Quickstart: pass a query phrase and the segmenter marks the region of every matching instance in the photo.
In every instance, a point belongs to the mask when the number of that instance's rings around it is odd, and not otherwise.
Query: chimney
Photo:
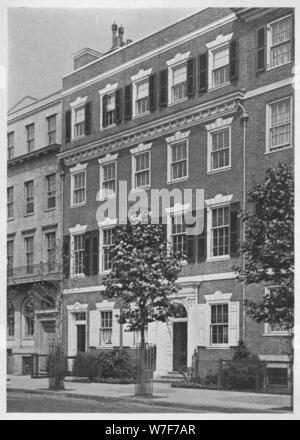
[[[112,49],[116,47],[117,45],[117,33],[118,27],[116,23],[114,22],[112,25]]]
[[[118,28],[119,40],[119,47],[121,47],[125,44],[123,42],[124,28],[122,26],[122,25]]]

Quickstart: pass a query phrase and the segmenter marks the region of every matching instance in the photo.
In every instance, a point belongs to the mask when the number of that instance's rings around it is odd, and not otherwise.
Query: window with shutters
[[[32,236],[28,236],[30,237],[25,237],[25,256],[26,272],[28,275],[33,273],[34,267],[33,268],[34,260],[34,237]]]
[[[151,173],[151,153],[150,148],[151,150],[152,143],[147,144],[139,144],[139,146],[135,148],[130,150],[132,157],[132,190],[138,190],[150,187]]]
[[[77,234],[73,236],[73,275],[84,275],[84,265],[85,243],[85,234]]]
[[[7,136],[8,148],[8,160],[13,159],[14,157],[14,132],[9,132]]]
[[[76,100],[70,103],[71,111],[70,114],[68,110],[66,113],[66,140],[71,140],[70,138],[71,136],[72,140],[79,139],[89,134],[91,130],[91,102],[87,102],[88,96],[82,98],[77,96]]]
[[[151,110],[154,110],[155,104],[155,79],[153,75],[151,75],[152,69],[152,68],[146,70],[140,69],[138,73],[132,76],[131,75],[132,87],[132,99],[133,103],[132,108],[132,116],[133,118],[141,116],[150,113],[150,78],[151,80]]]
[[[46,209],[54,209],[56,206],[56,176],[54,172],[53,174],[47,175],[46,178],[46,190],[47,198],[46,205]]]
[[[9,219],[13,219],[14,217],[14,186],[7,188],[7,218]]]
[[[71,206],[76,206],[84,204],[86,200],[86,170],[71,174],[72,183]]]
[[[105,126],[109,126],[114,124],[115,122],[115,112],[116,108],[115,103],[115,93],[111,93],[113,94],[109,94],[105,97],[106,99],[106,108],[104,124]]]
[[[74,124],[74,138],[78,138],[83,136],[84,135],[85,121],[85,109],[86,108],[82,107],[74,110],[74,119],[75,117]]]
[[[48,145],[52,145],[56,143],[56,115],[52,115],[47,118],[48,126]]]
[[[98,160],[100,166],[100,170],[99,174],[100,178],[100,201],[116,195],[117,191],[117,161],[118,153],[114,154],[115,155],[108,154],[104,157]]]
[[[167,61],[168,69],[168,105],[182,101],[188,99],[187,92],[187,81],[188,79],[187,64],[190,53],[191,52],[187,52],[183,54],[178,54],[172,59]],[[193,94],[192,90],[189,94]],[[190,79],[193,81],[193,78]]]
[[[207,43],[208,53],[207,74],[208,84],[208,90],[224,86],[230,84],[230,81],[237,78],[237,53],[236,40],[232,40],[233,33],[225,35],[218,35],[214,41]],[[202,69],[200,64],[200,74]]]
[[[282,65],[290,62],[292,58],[292,17],[288,16],[268,24],[267,29],[267,45],[268,43],[267,62],[268,68],[272,69]]]
[[[114,228],[105,228],[101,229],[101,272],[105,272],[110,270],[112,268],[111,251],[112,248],[114,244]]]
[[[136,104],[135,102],[136,108],[136,116],[144,114],[148,112],[149,108],[149,82],[148,80],[140,82],[136,86]]]
[[[34,123],[33,123],[26,126],[27,138],[27,152],[29,152],[33,151],[34,147]]]
[[[211,314],[210,331],[210,341],[211,345],[220,345],[229,343],[228,332],[229,321],[228,304],[211,304],[211,311],[210,316]]]
[[[34,213],[34,182],[32,179],[31,181],[25,182],[24,186],[25,192],[25,215],[28,215]]]
[[[100,314],[100,346],[111,345],[112,345],[112,334],[113,320],[113,316],[112,311],[101,311]]]
[[[14,255],[14,240],[8,240],[7,243],[7,276],[12,276],[13,274]]]
[[[99,90],[100,100],[100,131],[106,128],[110,128],[114,126],[121,121],[121,95],[122,89],[117,89],[118,83],[109,84],[103,89]]]
[[[224,84],[228,83],[229,79],[229,47],[228,45],[224,47],[213,51],[212,56],[212,87],[217,87]]]
[[[267,143],[266,148],[266,152],[271,152],[291,147],[292,145],[292,98],[288,97],[269,104],[267,106],[267,130],[266,137]]]

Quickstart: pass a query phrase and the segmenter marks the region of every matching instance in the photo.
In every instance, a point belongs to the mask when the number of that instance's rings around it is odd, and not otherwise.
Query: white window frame
[[[74,271],[74,236],[76,235],[80,235],[85,234],[87,227],[87,225],[83,225],[77,224],[74,228],[69,228],[70,236],[70,278],[76,278],[85,277],[85,273],[75,274]]]
[[[35,205],[35,189],[34,180],[32,179],[25,182],[24,183],[24,192],[25,192],[24,196],[25,209],[24,216],[29,216],[34,215],[36,206]],[[28,197],[28,184],[31,183],[32,183],[33,187],[33,190],[32,197]],[[33,210],[29,212],[27,212],[27,208],[30,203],[33,203]],[[32,199],[32,201],[27,201],[30,199]]]
[[[190,131],[181,132],[179,131],[174,134],[174,135],[167,138],[166,137],[167,149],[167,184],[174,183],[185,180],[189,180],[189,139]],[[187,175],[183,177],[176,179],[172,179],[172,174],[171,169],[172,161],[171,163],[172,157],[172,146],[178,143],[180,143],[185,142],[186,140],[187,152]]]
[[[71,111],[71,140],[80,139],[86,136],[84,132],[82,135],[75,137],[75,112],[80,109],[83,108],[84,108],[88,98],[87,96],[83,97],[76,97],[78,98],[74,101],[70,103]]]
[[[103,302],[95,304],[97,312],[99,313],[99,318],[98,316],[99,321],[98,340],[98,346],[101,348],[112,348],[114,345],[114,333],[115,319],[115,315],[114,310],[115,302],[104,300]],[[112,340],[111,344],[100,345],[101,340],[100,336],[101,328],[101,312],[112,312]]]
[[[207,133],[207,173],[214,173],[221,172],[227,170],[231,168],[231,156],[232,148],[231,125],[234,117],[224,119],[219,117],[214,123],[206,125]],[[223,167],[212,169],[212,136],[213,134],[226,129],[230,130],[229,131],[229,164]]]
[[[212,223],[212,210],[217,208],[228,207],[230,211],[230,205],[233,195],[229,195],[225,196],[218,194],[213,199],[209,199],[205,200],[207,208],[207,261],[213,261],[230,259],[230,223],[229,226],[229,253],[225,255],[219,256],[213,256]]]
[[[186,94],[182,99],[174,101],[173,98],[173,92],[172,94],[174,84],[173,83],[173,71],[177,68],[185,65],[187,70],[187,61],[190,55],[190,51],[189,51],[182,54],[181,53],[177,53],[174,58],[171,59],[167,61],[168,71],[168,106],[177,104],[178,103],[185,101],[189,98]]]
[[[213,55],[215,51],[228,47],[229,47],[231,39],[232,39],[233,33],[229,33],[231,34],[223,35],[218,35],[216,39],[206,44],[208,51],[208,91],[217,89],[223,87],[224,87],[230,84],[230,79],[224,83],[216,86],[214,86],[213,81]],[[230,58],[230,53],[229,56]]]
[[[293,97],[290,95],[283,97],[274,101],[270,102],[266,105],[266,149],[265,154],[271,154],[288,149],[293,148],[293,128],[294,130],[293,123]],[[270,131],[272,127],[271,120],[271,106],[279,102],[287,100],[288,99],[290,99],[290,113],[291,117],[290,124],[290,128],[291,144],[287,146],[280,147],[271,149],[270,146]]]
[[[45,210],[47,211],[50,210],[54,210],[56,209],[57,195],[57,188],[56,173],[54,172],[52,173],[50,173],[45,176],[46,186],[46,206]],[[55,191],[49,191],[49,180],[50,176],[54,176],[55,186]],[[53,197],[55,198],[55,205],[49,208],[48,203],[50,198],[54,198]],[[49,195],[50,193],[54,193],[54,195]]]
[[[75,166],[76,167],[70,168],[71,188],[70,207],[75,207],[82,206],[86,204],[86,173],[87,163],[83,164],[79,163]],[[84,194],[84,201],[76,204],[74,201],[74,176],[77,174],[84,172],[85,187],[83,188],[85,189]]]
[[[148,70],[140,69],[139,72],[135,75],[131,76],[132,88],[132,103],[133,101],[132,110],[132,119],[135,119],[146,115],[150,113],[149,106],[149,92],[148,95],[148,110],[142,113],[137,114],[137,89],[139,84],[148,81],[148,89],[149,87],[149,78],[151,74],[152,70],[152,68],[146,69]]]
[[[111,309],[107,310],[100,310],[100,318],[99,337],[99,346],[102,347],[112,347],[113,345],[112,336],[113,338],[113,310]],[[111,315],[111,326],[109,327],[102,327],[102,314],[104,314],[105,313],[110,313]],[[102,341],[101,334],[101,330],[110,330],[110,338],[111,342],[109,343],[101,343]]]
[[[14,158],[15,140],[15,138],[14,131],[11,131],[7,133],[7,144],[8,142],[7,151],[7,159],[9,160]]]
[[[103,231],[107,229],[114,229],[116,225],[118,220],[117,218],[111,219],[108,217],[103,221],[98,223],[99,231],[99,274],[106,274],[110,273],[111,269],[105,270],[104,271],[103,262],[103,254],[102,251],[104,238],[103,240]]]
[[[98,160],[99,166],[99,185],[100,189],[99,198],[100,201],[111,198],[116,197],[117,191],[117,185],[118,181],[117,176],[117,163],[118,153],[114,154],[113,155],[109,153],[104,157]],[[115,167],[115,190],[114,194],[108,195],[105,192],[104,187],[103,189],[104,177],[104,167],[105,165],[109,165],[114,163]]]
[[[172,246],[171,240],[172,242],[172,217],[179,216],[184,216],[186,211],[190,210],[190,203],[184,204],[176,203],[173,207],[167,208],[165,210],[167,217],[167,240]]]
[[[57,233],[56,229],[48,229],[50,230],[46,230],[44,234],[44,245],[45,253],[44,251],[46,264],[48,264],[51,268],[51,265],[53,265],[55,269],[57,261],[56,256],[56,249],[57,237]],[[49,261],[49,254],[50,256],[49,250],[51,250],[52,249],[48,247],[48,238],[50,234],[54,234],[55,235],[54,246],[53,248],[55,257],[53,262]],[[49,272],[49,267],[48,270]]]
[[[269,323],[265,323],[264,326],[264,331],[263,336],[280,336],[282,337],[291,335],[291,332],[287,330],[278,330],[274,331],[271,329],[271,325]],[[280,286],[274,285],[273,285],[264,288],[264,294],[266,295],[270,295],[270,290]]]
[[[35,234],[31,234],[27,235],[24,235],[24,267],[26,267],[26,275],[34,275],[35,257],[36,257],[35,248]],[[33,244],[33,248],[32,252],[28,252],[27,247],[28,239],[32,239]],[[27,264],[28,260],[27,256],[28,254],[32,254],[32,264],[30,265]],[[32,272],[28,272],[28,268],[29,268],[32,267]]]
[[[151,186],[151,151],[152,143],[145,144],[141,143],[136,147],[131,149],[130,151],[132,159],[132,191],[139,191],[150,188]],[[136,172],[136,157],[140,154],[146,153],[147,151],[149,154],[149,184],[144,186],[138,187],[137,188],[135,183]]]
[[[293,62],[292,57],[290,59],[290,60],[284,63],[277,66],[271,66],[271,59],[272,39],[272,25],[282,20],[289,18],[291,19],[291,37],[290,42],[291,46],[290,51],[291,54],[292,55],[292,32],[293,32],[292,25],[292,20],[293,18],[291,14],[290,14],[283,17],[281,17],[267,24],[267,58],[267,63],[266,70],[272,70],[290,63]]]
[[[118,87],[118,83],[113,83],[115,84],[108,84],[102,89],[98,91],[100,98],[100,105],[99,103],[100,109],[100,119],[99,123],[100,131],[103,130],[111,128],[117,125],[116,124],[116,123],[111,124],[104,127],[103,124],[103,98],[105,95],[109,95],[115,93]]]
[[[15,198],[14,190],[14,186],[9,186],[7,189],[7,220],[11,220],[14,219],[15,209],[15,202],[14,198]],[[9,190],[11,190],[12,196],[12,200],[9,200],[8,197]],[[9,214],[10,208],[12,210],[12,214],[10,217]]]

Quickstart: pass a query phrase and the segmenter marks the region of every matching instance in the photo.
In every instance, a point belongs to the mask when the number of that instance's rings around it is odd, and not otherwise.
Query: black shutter
[[[265,70],[266,68],[266,29],[267,28],[263,27],[257,30],[257,72],[261,72]]]
[[[91,102],[89,102],[85,104],[85,135],[89,135],[91,132],[91,121],[92,123],[91,116],[92,116],[91,111]]]
[[[105,127],[107,126],[107,97],[105,94],[102,99],[102,126]]]
[[[237,40],[232,40],[230,43],[229,57],[230,73],[230,81],[233,81],[237,79],[238,77],[238,55]]]
[[[70,109],[65,112],[65,141],[68,142],[71,140],[71,111]]]
[[[157,74],[155,73],[149,76],[149,109],[151,112],[155,110],[156,108],[157,101],[156,97],[157,91]]]
[[[88,233],[85,233],[85,241],[84,260],[84,274],[86,275],[90,275],[90,234],[91,236],[90,232],[86,232]]]
[[[206,53],[199,56],[199,92],[206,92],[208,87],[208,54]]]
[[[127,120],[131,119],[132,115],[132,85],[130,84],[126,86],[125,87],[125,112],[124,110],[125,115],[124,115],[126,120]]]
[[[160,84],[159,85],[160,90],[159,91],[159,104],[161,107],[166,106],[167,106],[168,102],[168,71],[166,68],[165,70],[161,70],[159,73]]]
[[[98,274],[99,268],[99,232],[98,230],[94,230],[92,234],[92,264],[91,262],[92,268],[92,274],[94,275]]]
[[[240,203],[238,202],[230,205],[230,255],[232,256],[236,256],[238,252],[239,248],[239,224],[240,220],[239,217]]]
[[[187,96],[193,96],[195,93],[195,58],[189,58],[187,62]]]
[[[188,263],[194,263],[196,260],[196,237],[197,236],[189,234],[191,235],[186,235],[187,245],[187,259]]]
[[[294,60],[295,58],[295,18],[293,14],[291,21],[291,59]]]
[[[197,261],[200,262],[205,260],[207,255],[206,250],[207,245],[206,244],[207,228],[206,223],[207,225],[207,218],[206,220],[207,215],[207,211],[205,208],[204,213],[204,225],[203,230],[201,234],[197,236]]]
[[[121,122],[122,118],[122,89],[117,89],[115,95],[115,121],[118,125]]]
[[[70,237],[69,235],[63,237],[63,273],[65,277],[65,278],[69,278],[70,274]]]

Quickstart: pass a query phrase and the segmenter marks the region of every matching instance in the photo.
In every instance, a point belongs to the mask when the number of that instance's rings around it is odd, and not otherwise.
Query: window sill
[[[291,336],[291,334],[287,332],[274,332],[270,333],[263,333],[263,336],[266,337],[284,337]]]
[[[140,118],[143,118],[141,117],[146,116],[150,114],[150,111],[149,110],[145,112],[137,115],[133,115],[132,117],[132,121],[133,120]]]
[[[265,72],[271,71],[277,68],[281,68],[279,67],[285,66],[289,64],[293,64],[293,60],[291,60],[287,62],[279,65],[277,66],[271,67],[267,67],[265,71],[267,71]]]
[[[34,335],[32,336],[23,336],[22,340],[25,341],[34,341],[35,338]]]
[[[31,213],[24,214],[24,217],[29,217],[34,215],[34,213],[35,212]]]
[[[98,200],[96,201],[100,201],[100,202],[112,199],[115,199],[117,195],[116,192],[115,194],[107,196],[100,196]]]
[[[70,208],[75,208],[86,205],[86,202],[82,202],[82,203],[74,205],[70,205]]]
[[[230,348],[229,344],[224,344],[220,345],[216,344],[214,345],[212,345],[206,346],[206,349],[230,349]]]
[[[213,91],[219,89],[223,87],[225,87],[231,84],[231,83],[232,82],[228,81],[225,83],[221,84],[217,86],[215,86],[208,88],[208,92]]]
[[[228,166],[221,168],[207,171],[207,175],[219,173],[223,171],[227,171],[231,169],[231,165],[229,166]]]
[[[15,341],[15,336],[7,336],[6,340],[7,338],[7,342],[8,341],[12,342]]]
[[[11,217],[6,220],[9,222],[14,220],[14,217]]]
[[[74,274],[69,277],[72,279],[85,278],[86,275],[82,273],[80,274],[78,274],[74,275]]]
[[[100,271],[98,275],[103,276],[108,275],[111,271],[111,269],[103,271]]]
[[[138,193],[144,191],[146,191],[150,189],[150,185],[147,186],[136,188],[131,189],[131,193]]]
[[[77,141],[77,140],[85,138],[86,136],[84,133],[83,135],[76,137],[74,137],[70,140],[73,141]]]
[[[108,125],[104,127],[101,127],[100,131],[103,132],[101,131],[109,130],[109,129],[117,126],[117,124],[115,123]]]
[[[167,185],[176,184],[176,183],[189,180],[189,177],[187,176],[179,179],[177,179],[171,180],[166,182]]]
[[[175,105],[179,103],[184,102],[188,100],[188,96],[185,96],[185,97],[179,100],[169,102],[168,105],[168,107]]]
[[[264,152],[266,153],[263,154],[267,155],[272,154],[286,150],[294,148],[291,144],[290,146],[280,148],[272,150],[268,150]]]
[[[54,208],[47,208],[46,207],[45,212],[49,212],[57,210],[56,209],[56,207],[52,207]]]
[[[206,259],[207,262],[221,261],[226,260],[230,260],[231,256],[229,255],[224,255],[226,256],[215,257],[211,257]]]

